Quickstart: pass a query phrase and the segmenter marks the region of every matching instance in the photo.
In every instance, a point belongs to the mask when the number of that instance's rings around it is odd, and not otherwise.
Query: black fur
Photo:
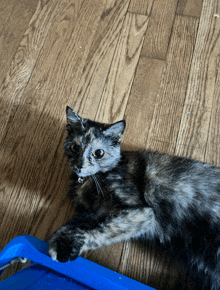
[[[67,112],[68,123],[67,128],[68,134],[64,143],[64,148],[72,171],[69,182],[69,195],[74,205],[76,214],[71,221],[57,230],[49,239],[50,246],[49,251],[52,258],[63,262],[74,259],[84,251],[97,248],[105,244],[110,244],[122,240],[139,237],[144,234],[156,244],[159,243],[164,250],[172,256],[178,258],[198,284],[198,289],[208,289],[215,290],[220,289],[220,232],[219,228],[220,216],[220,175],[219,168],[200,162],[185,158],[177,157],[150,151],[127,152],[120,149],[120,142],[125,126],[124,121],[113,124],[102,124],[81,118],[68,107]],[[95,158],[93,152],[98,149],[104,150],[104,156],[99,159]]]

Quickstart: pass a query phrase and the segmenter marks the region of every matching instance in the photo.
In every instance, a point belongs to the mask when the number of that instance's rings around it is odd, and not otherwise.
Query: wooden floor
[[[44,0],[0,0],[0,139],[1,143],[0,180],[0,250],[14,237],[23,234],[29,234],[44,240],[52,231],[72,217],[73,211],[66,195],[69,171],[62,147],[65,134],[65,108],[67,104],[84,117],[104,122],[112,122],[125,118],[128,125],[122,141],[124,149],[148,148],[177,155],[190,157],[216,165],[220,165],[220,6],[219,0]],[[84,257],[158,289],[197,289],[185,275],[177,261],[171,260],[148,243],[131,241],[117,244],[86,253]],[[5,271],[4,278],[22,267],[17,266]]]

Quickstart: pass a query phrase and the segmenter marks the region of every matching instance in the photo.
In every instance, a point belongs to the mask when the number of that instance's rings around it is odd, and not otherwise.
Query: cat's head
[[[89,176],[98,172],[105,172],[114,168],[118,163],[120,159],[120,143],[123,132],[125,128],[125,121],[123,120],[110,125],[91,121],[91,120],[82,118],[75,113],[70,107],[66,107],[67,123],[67,136],[64,142],[64,149],[69,161],[71,169],[80,177],[84,177]]]

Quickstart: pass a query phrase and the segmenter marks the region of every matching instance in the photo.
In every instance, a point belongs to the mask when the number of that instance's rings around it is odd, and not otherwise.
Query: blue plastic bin
[[[7,264],[12,260],[18,257],[23,257],[33,262],[30,266],[6,279],[0,283],[0,290],[25,290],[29,289],[36,290],[62,289],[63,290],[70,289],[72,290],[79,289],[122,290],[128,289],[149,290],[154,288],[152,288],[120,274],[80,257],[78,257],[75,261],[64,263],[53,261],[48,254],[48,243],[28,235],[15,238],[0,252],[0,268]]]

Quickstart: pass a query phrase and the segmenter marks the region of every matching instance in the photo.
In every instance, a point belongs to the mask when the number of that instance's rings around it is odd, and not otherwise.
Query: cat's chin
[[[93,174],[87,175],[89,174],[77,173],[76,173],[78,177],[78,178],[82,178],[83,179],[92,175]]]
[[[81,175],[77,174],[78,178],[82,178],[83,179],[89,176],[87,175]]]
[[[88,174],[82,174],[84,173],[77,171],[79,170],[75,170],[77,169],[73,167],[74,168],[72,168],[75,173],[78,177],[79,178],[85,178],[91,175]]]
[[[98,172],[95,172],[90,174],[76,173],[78,177],[78,178],[82,178],[83,179],[94,175]]]

